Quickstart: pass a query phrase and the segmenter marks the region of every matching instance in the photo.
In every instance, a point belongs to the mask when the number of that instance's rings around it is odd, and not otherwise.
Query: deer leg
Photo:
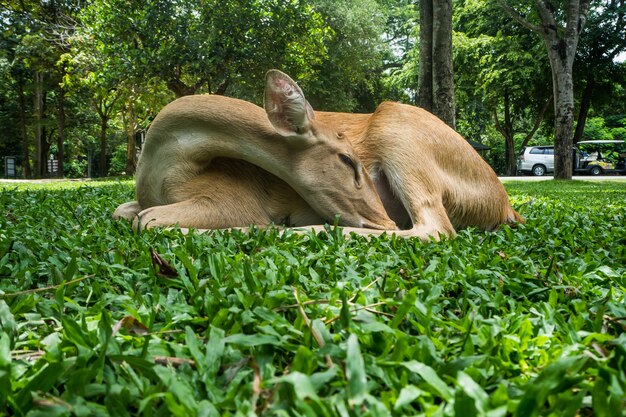
[[[431,237],[439,240],[441,234],[452,237],[456,234],[443,203],[441,195],[427,187],[419,178],[428,177],[419,171],[406,171],[406,167],[402,172],[388,167],[384,169],[375,168],[372,175],[378,192],[384,205],[390,216],[401,228],[406,230],[395,231],[396,235],[406,237],[417,237],[428,241]],[[403,167],[403,164],[394,164]]]
[[[141,212],[141,207],[137,201],[132,201],[130,202],[124,203],[117,207],[112,216],[114,220],[123,219],[130,220],[128,221],[133,221],[137,215]]]
[[[142,228],[176,226],[187,228],[214,229],[253,225],[266,225],[272,222],[270,218],[259,204],[250,204],[240,201],[235,204],[228,204],[234,202],[227,200],[214,200],[202,197],[197,197],[168,205],[156,206],[145,209],[138,214],[134,226]]]
[[[428,241],[431,237],[438,241],[441,235],[452,237],[456,235],[455,230],[447,215],[445,208],[440,200],[436,200],[429,203],[418,205],[413,204],[410,209],[410,213],[413,223],[412,229],[400,231],[397,235],[408,237],[414,236]]]

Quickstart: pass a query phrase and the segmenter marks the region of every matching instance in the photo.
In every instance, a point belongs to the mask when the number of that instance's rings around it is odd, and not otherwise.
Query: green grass
[[[461,231],[456,239],[433,243],[385,237],[344,239],[338,232],[302,235],[261,232],[182,233],[176,230],[150,230],[137,235],[127,223],[109,220],[115,206],[133,197],[131,181],[98,183],[68,182],[39,185],[0,184],[0,414],[39,416],[71,415],[222,416],[363,416],[449,416],[615,416],[624,415],[626,382],[626,187],[625,183],[549,182],[507,184],[514,206],[527,218],[526,224],[489,233],[472,230]]]

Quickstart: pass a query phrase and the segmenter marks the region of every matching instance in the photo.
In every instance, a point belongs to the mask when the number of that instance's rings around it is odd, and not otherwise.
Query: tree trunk
[[[227,89],[230,84],[230,78],[227,78],[219,85],[214,94],[219,95],[225,95]]]
[[[494,109],[494,118],[497,131],[502,134],[505,139],[505,174],[508,176],[512,176],[516,174],[516,158],[514,138],[514,128],[510,113],[510,98],[508,92],[505,92],[504,101],[504,127],[500,122],[497,114],[497,110]]]
[[[39,178],[43,177],[46,171],[46,164],[44,152],[44,146],[45,136],[43,123],[44,115],[44,103],[43,80],[43,73],[37,71],[34,76],[34,81],[35,93],[34,97],[35,119],[35,176]]]
[[[432,0],[420,0],[420,48],[419,67],[418,92],[417,105],[430,112],[433,110],[433,17],[433,7]]]
[[[22,147],[22,163],[24,171],[24,178],[31,178],[32,175],[31,171],[29,147],[29,143],[27,129],[27,114],[25,93],[24,92],[23,78],[20,74],[17,81],[17,86],[19,109],[20,128]]]
[[[137,124],[136,117],[132,100],[130,100],[123,117],[124,127],[127,139],[126,161],[125,166],[125,171],[126,175],[132,175],[135,173],[137,161],[136,152],[135,137]]]
[[[64,140],[65,118],[65,90],[61,87],[59,88],[58,105],[58,124],[57,147],[57,155],[58,165],[57,178],[64,178],[64,161],[65,157],[64,152]]]
[[[574,135],[573,143],[576,144],[581,140],[582,140],[587,118],[591,103],[591,100],[595,86],[595,79],[593,75],[594,74],[590,74],[587,79],[585,87],[581,101],[579,113],[576,125],[576,129]]]
[[[104,178],[107,174],[106,159],[106,142],[108,118],[101,116],[100,143],[99,166],[99,176]]]
[[[453,72],[452,53],[452,0],[438,0],[433,2],[433,103],[434,113],[453,129],[455,128],[455,105]]]
[[[95,97],[92,103],[93,106],[100,118],[100,140],[99,163],[99,173],[100,177],[104,177],[108,174],[107,167],[106,149],[107,145],[107,126],[116,103],[121,96],[117,93],[112,96],[106,94]]]
[[[510,176],[515,175],[516,169],[516,157],[515,152],[514,133],[513,122],[510,115],[510,98],[508,92],[506,92],[504,97],[505,101],[505,127],[506,131],[505,140],[506,144],[505,149],[505,169],[506,175]]]
[[[127,135],[127,147],[126,158],[125,171],[126,175],[134,175],[136,170],[137,164],[137,159],[135,141],[135,134]]]
[[[565,40],[560,38],[555,31],[550,30],[544,37],[552,70],[555,119],[555,134],[554,138],[555,150],[555,156],[554,179],[571,179],[573,172],[573,132],[574,110],[573,75],[573,62],[578,38]]]
[[[555,179],[571,179],[573,172],[573,133],[574,111],[573,82],[571,64],[569,67],[559,59],[551,59],[553,75],[553,90],[555,98],[555,136],[554,140],[555,146],[555,162],[554,175]]]
[[[455,129],[455,110],[454,87],[452,59],[452,0],[420,0],[420,53],[419,68],[418,105],[432,112],[450,126]]]
[[[195,89],[187,85],[179,79],[171,79],[167,82],[167,86],[175,95],[178,98],[188,95],[192,95],[195,93]]]

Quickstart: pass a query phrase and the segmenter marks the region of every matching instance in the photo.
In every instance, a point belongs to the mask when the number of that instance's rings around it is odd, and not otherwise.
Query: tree
[[[487,0],[465,0],[456,3],[454,24],[455,36],[454,52],[455,66],[464,69],[457,73],[455,78],[459,111],[458,129],[464,131],[476,132],[477,119],[487,117],[504,139],[504,175],[515,175],[517,150],[527,145],[541,126],[552,99],[551,94],[547,93],[549,84],[548,60],[543,58],[541,41],[526,30],[512,23],[498,6]],[[467,121],[466,111],[472,112],[471,121]],[[480,110],[484,115],[476,114]]]
[[[419,43],[419,7],[416,1],[410,0],[380,0],[386,12],[387,20],[384,30],[383,39],[387,45],[383,57],[383,70],[379,77],[381,81],[379,96],[375,102],[374,107],[384,100],[405,101],[419,106],[419,48],[415,46]]]
[[[584,86],[580,85],[581,97],[573,142],[576,143],[582,139],[586,122],[593,98],[607,100],[613,102],[612,86],[621,79],[620,63],[615,62],[615,58],[626,50],[626,0],[608,0],[601,2],[590,10],[584,36],[581,40],[578,50],[577,59],[578,64],[575,72],[581,80],[584,80]]]
[[[68,72],[63,84],[74,93],[77,93],[86,98],[86,102],[95,111],[99,118],[99,145],[98,174],[102,177],[107,176],[107,133],[110,119],[116,114],[120,100],[123,94],[123,89],[121,85],[126,78],[125,74],[121,71],[117,61],[118,57],[105,56],[102,52],[102,45],[92,37],[79,34],[72,40],[72,50],[70,55],[66,57],[68,63]]]
[[[30,176],[30,157],[27,120],[27,99],[30,94],[33,101],[34,125],[34,174],[39,177],[47,174],[47,159],[56,132],[56,151],[58,163],[57,176],[63,177],[65,113],[64,91],[60,84],[63,77],[64,66],[58,64],[60,58],[67,46],[64,39],[67,32],[73,30],[71,16],[76,14],[78,7],[76,2],[69,0],[42,2],[30,0],[8,1],[7,9],[3,11],[0,27],[9,22],[8,30],[3,31],[10,44],[9,49],[12,60],[11,64],[15,90],[19,103],[19,117],[21,128],[23,159],[26,177]]]
[[[54,53],[50,45],[40,33],[25,35],[22,40],[22,58],[32,74],[34,113],[35,124],[34,129],[34,139],[35,151],[34,158],[35,176],[40,178],[46,175],[47,171],[47,158],[51,143],[47,139],[48,130],[50,126],[46,117],[47,109],[46,104],[49,90],[52,88],[53,79],[49,78],[46,69],[53,66],[55,61]]]
[[[324,41],[325,54],[311,66],[312,72],[303,79],[298,80],[306,91],[308,99],[315,109],[342,111],[372,111],[377,104],[374,91],[383,72],[382,59],[387,50],[381,36],[385,26],[386,15],[376,0],[314,0],[315,9],[320,13],[327,31]]]
[[[108,159],[114,148],[109,142],[109,132],[110,122],[119,116],[127,146],[124,172],[128,175],[134,174],[137,158],[136,133],[146,128],[147,123],[167,101],[171,100],[172,96],[159,79],[139,76],[135,70],[129,67],[128,57],[120,53],[114,53],[111,45],[104,42],[104,38],[98,34],[99,26],[83,25],[71,40],[71,51],[65,57],[68,63],[68,74],[63,83],[74,95],[81,96],[84,100],[97,114],[99,127],[98,175],[103,176],[109,175]],[[93,13],[93,10],[88,10],[86,14]],[[120,44],[120,48],[125,46]]]
[[[329,34],[320,15],[309,2],[292,1],[280,2],[260,2],[252,0],[207,1],[199,2],[184,0],[157,0],[146,2],[119,0],[94,0],[86,10],[83,18],[87,30],[103,48],[102,52],[107,56],[121,56],[122,73],[138,78],[163,80],[176,97],[201,92],[224,94],[230,89],[237,96],[247,93],[251,85],[259,84],[268,68],[282,67],[301,79],[312,73],[312,66],[325,55],[324,40]]]
[[[453,128],[455,127],[455,103],[452,52],[452,0],[420,0],[420,48],[419,71],[419,97],[418,102],[420,106],[432,112]]]
[[[31,169],[28,130],[28,115],[30,111],[27,102],[27,84],[29,76],[28,71],[23,61],[19,57],[21,40],[25,33],[29,18],[26,14],[17,14],[8,9],[0,10],[0,43],[2,64],[2,89],[6,94],[2,103],[3,115],[8,120],[12,119],[17,121],[18,131],[10,130],[16,123],[2,123],[7,127],[0,132],[6,144],[16,137],[20,137],[21,157],[25,177],[30,178],[32,174]],[[18,98],[12,103],[14,97]]]
[[[564,10],[559,10],[550,0],[534,0],[536,15],[535,20],[539,22],[534,23],[509,4],[504,0],[498,0],[503,8],[520,24],[541,36],[546,47],[552,70],[555,120],[555,161],[554,178],[559,179],[571,179],[573,171],[573,154],[572,149],[573,141],[574,103],[573,66],[580,35],[586,23],[590,0],[568,0],[564,2]]]
[[[140,82],[136,80],[130,85],[125,83],[119,87],[123,92],[121,111],[120,110],[123,128],[126,138],[126,158],[124,171],[126,175],[134,175],[137,165],[137,149],[138,139],[148,127],[150,121],[167,101],[171,100],[171,95],[160,82]]]

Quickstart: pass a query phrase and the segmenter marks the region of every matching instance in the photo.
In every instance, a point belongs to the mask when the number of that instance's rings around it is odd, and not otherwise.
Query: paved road
[[[581,176],[577,175],[572,177],[574,180],[591,181],[611,181],[626,182],[626,175],[617,175]],[[503,181],[539,181],[552,180],[553,176],[516,176],[512,177],[498,177]]]

